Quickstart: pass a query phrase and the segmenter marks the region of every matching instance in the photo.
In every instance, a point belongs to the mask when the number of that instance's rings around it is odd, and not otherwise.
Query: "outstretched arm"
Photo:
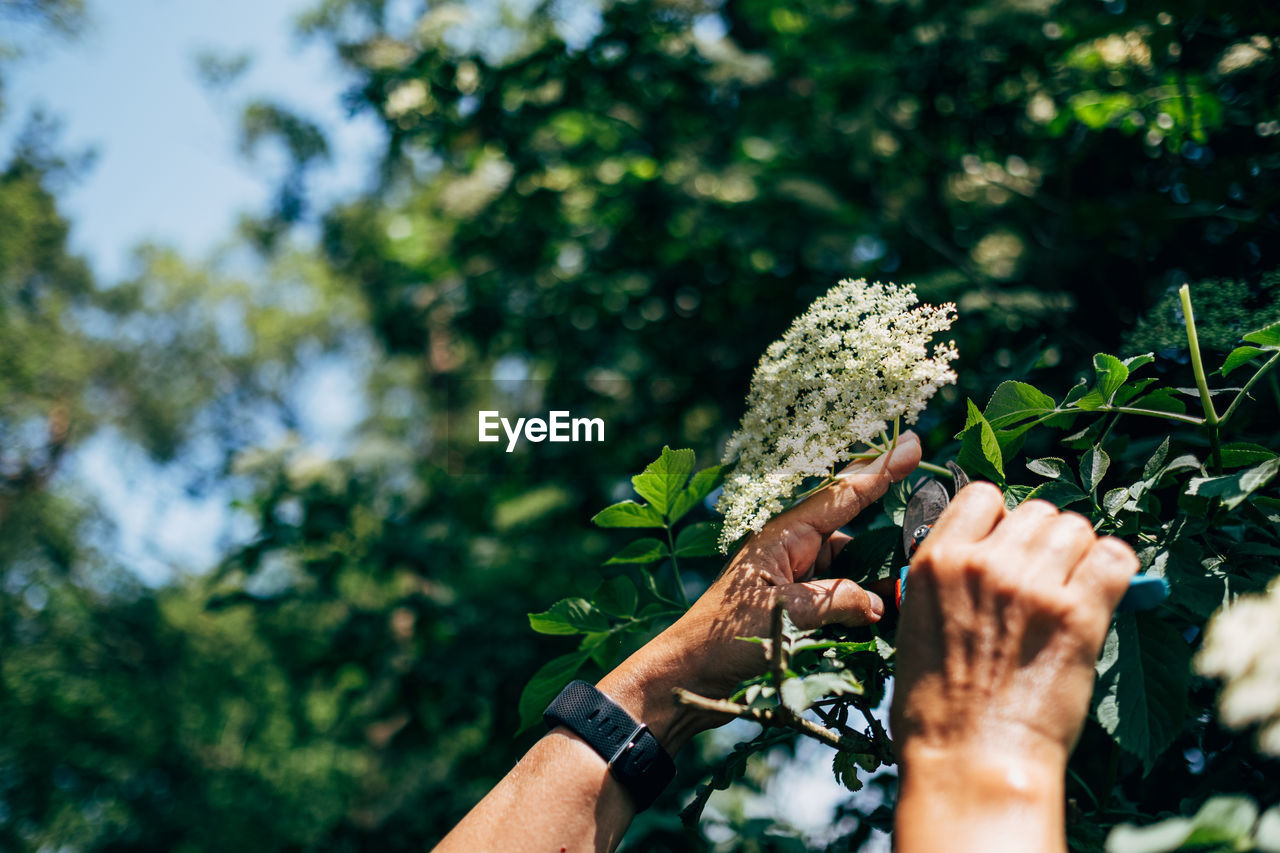
[[[774,601],[782,596],[793,620],[803,629],[833,623],[864,625],[880,620],[885,602],[847,579],[815,579],[849,539],[835,531],[914,469],[921,458],[918,440],[910,431],[901,436],[891,456],[850,466],[836,483],[774,519],[736,554],[719,578],[683,617],[600,681],[596,687],[649,728],[672,756],[697,732],[724,723],[728,718],[676,705],[671,690],[679,686],[712,698],[725,698],[742,681],[766,669],[762,647],[735,638],[767,635]],[[513,769],[440,844],[439,851],[612,851],[635,815],[629,793],[610,774],[604,759],[573,733],[559,727],[540,740]]]

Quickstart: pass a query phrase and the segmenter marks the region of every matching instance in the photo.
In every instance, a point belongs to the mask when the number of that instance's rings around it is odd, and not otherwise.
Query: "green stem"
[[[1093,411],[1104,412],[1110,412],[1157,417],[1198,426],[1207,424],[1206,419],[1198,418],[1193,416],[1176,413],[1129,407],[1107,405]],[[1078,409],[1074,411],[1085,411]]]
[[[680,574],[672,530],[668,518],[664,515],[663,519],[668,541],[674,577],[681,604],[687,610],[690,605]]]
[[[922,470],[941,476],[945,476],[954,479],[953,473],[947,468],[923,461],[917,466]]]
[[[1221,417],[1220,422],[1224,424],[1228,420],[1245,397],[1250,389],[1263,375],[1268,373],[1280,358],[1280,351],[1271,356],[1245,384]]]
[[[1208,430],[1212,454],[1212,462],[1215,469],[1221,470],[1221,458],[1218,427],[1220,422],[1209,391],[1200,351],[1188,284],[1184,284],[1179,290],[1179,296],[1183,312],[1193,370],[1205,415],[1205,424]]]

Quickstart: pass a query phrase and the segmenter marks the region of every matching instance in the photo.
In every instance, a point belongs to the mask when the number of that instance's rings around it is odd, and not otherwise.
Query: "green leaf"
[[[992,480],[999,484],[1004,483],[1003,455],[993,429],[970,399],[967,403],[967,417],[965,427],[958,436],[961,440],[961,448],[957,461],[967,472]]]
[[[1236,348],[1228,355],[1220,369],[1220,375],[1225,377],[1231,372],[1249,362],[1257,356],[1263,354],[1264,350],[1257,347],[1247,345]]]
[[[597,609],[588,600],[581,598],[570,598],[558,601],[545,612],[528,614],[530,626],[535,632],[551,635],[568,635],[608,630],[609,621],[605,613]]]
[[[670,524],[674,524],[720,485],[723,474],[723,466],[716,465],[702,470],[694,474],[690,480],[689,486],[682,490],[667,513]]]
[[[542,723],[542,713],[559,692],[571,681],[588,657],[588,652],[580,650],[553,659],[542,666],[524,687],[518,703],[520,725],[517,734]]]
[[[1155,361],[1154,354],[1149,352],[1127,358],[1122,360],[1122,362],[1131,375],[1142,367]]]
[[[593,595],[593,602],[597,608],[613,616],[626,619],[634,616],[638,601],[638,591],[631,579],[625,576],[619,576],[603,582],[596,590]]]
[[[1063,480],[1054,480],[1039,485],[1026,496],[1025,500],[1040,499],[1048,501],[1060,508],[1064,508],[1074,503],[1084,500],[1088,500],[1089,496],[1073,483]]]
[[[1144,479],[1153,479],[1157,477],[1161,471],[1161,467],[1168,455],[1170,447],[1170,438],[1166,436],[1153,454],[1144,465],[1143,472]]]
[[[1176,413],[1182,414],[1186,412],[1186,403],[1178,397],[1178,393],[1175,389],[1167,388],[1161,388],[1126,404],[1132,408],[1144,409],[1154,411]]]
[[[1280,322],[1276,322],[1246,334],[1242,338],[1245,342],[1255,344],[1266,347],[1280,347]]]
[[[1104,353],[1099,353],[1094,356],[1095,378],[1095,387],[1105,405],[1111,404],[1117,391],[1122,387],[1129,376],[1129,368],[1119,359],[1114,356]]]
[[[652,463],[640,474],[632,478],[632,484],[638,494],[647,500],[658,513],[664,515],[672,508],[690,476],[695,460],[695,453],[690,449],[672,450],[668,447],[664,447],[660,457]]]
[[[601,528],[652,528],[665,526],[661,514],[654,507],[627,500],[607,507],[592,518],[592,522]]]
[[[1119,614],[1108,634],[1097,668],[1099,677],[1094,696],[1094,711],[1099,722],[1117,744],[1141,759],[1148,773],[1156,760],[1182,730],[1187,704],[1188,677],[1191,655],[1188,645],[1176,629],[1152,615]]]
[[[1226,444],[1220,448],[1221,462],[1224,467],[1239,467],[1268,461],[1278,455],[1275,451],[1257,444],[1239,442]]]
[[[1107,491],[1103,498],[1102,503],[1104,509],[1109,516],[1115,517],[1129,500],[1129,489],[1124,487],[1119,487]]]
[[[796,677],[784,679],[780,689],[780,699],[785,706],[797,714],[807,710],[816,702],[828,696],[851,694],[860,695],[863,691],[863,687],[852,674],[844,670],[837,672],[820,672],[800,678]]]
[[[681,557],[692,557],[715,556],[719,555],[718,541],[720,529],[720,525],[713,522],[701,522],[684,527],[675,540],[675,555]]]
[[[606,561],[603,565],[630,564],[649,564],[665,558],[669,555],[667,544],[655,538],[646,537],[634,541],[625,546],[622,550]]]
[[[1006,508],[1012,510],[1029,498],[1035,489],[1032,486],[1019,484],[1010,484],[1005,487],[1004,492],[1004,501]]]
[[[1220,499],[1223,507],[1229,510],[1235,508],[1251,494],[1271,481],[1280,471],[1280,457],[1274,457],[1258,465],[1230,475],[1202,478],[1193,478],[1188,482],[1187,494]]]
[[[863,787],[863,783],[858,776],[858,770],[861,765],[857,754],[841,750],[837,750],[834,756],[832,768],[836,780],[851,792],[857,792]]]
[[[1094,446],[1081,457],[1079,470],[1081,481],[1085,490],[1090,494],[1094,493],[1109,468],[1110,462],[1109,455],[1098,446]]]
[[[1072,476],[1066,462],[1062,459],[1054,457],[1047,457],[1028,461],[1025,466],[1032,472],[1051,479],[1072,480]]]
[[[1055,403],[1052,399],[1030,384],[1014,381],[1005,381],[998,386],[989,401],[983,413],[993,429],[999,429],[1027,418],[1040,416],[1054,411]]]

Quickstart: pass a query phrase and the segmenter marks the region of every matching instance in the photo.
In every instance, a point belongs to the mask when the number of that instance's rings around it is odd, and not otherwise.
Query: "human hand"
[[[767,662],[761,647],[738,638],[768,635],[773,602],[781,595],[792,620],[801,630],[834,623],[856,626],[878,622],[886,607],[879,595],[843,578],[814,579],[825,570],[850,538],[836,531],[886,492],[889,485],[909,475],[919,463],[921,451],[917,436],[909,431],[902,434],[891,454],[845,468],[838,481],[773,519],[735,554],[718,578],[683,617],[603,679],[598,687],[649,727],[672,753],[698,731],[726,722],[728,717],[674,705],[671,691],[678,686],[709,698],[727,698],[740,682],[764,671]]]
[[[1064,764],[1083,724],[1094,680],[1094,666],[1113,612],[1139,563],[1131,548],[1117,538],[1098,538],[1086,518],[1038,500],[1028,501],[1009,513],[997,488],[982,482],[961,490],[914,557],[900,625],[892,728],[901,749],[962,750],[1008,753]]]

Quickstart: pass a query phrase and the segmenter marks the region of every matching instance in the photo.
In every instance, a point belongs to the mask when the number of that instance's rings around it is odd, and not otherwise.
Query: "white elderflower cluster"
[[[855,453],[858,445],[872,443],[898,417],[912,425],[941,385],[954,383],[957,377],[948,364],[958,355],[953,341],[928,348],[932,334],[949,329],[955,317],[955,305],[920,306],[912,286],[845,280],[814,302],[766,352],[755,370],[747,398],[747,413],[726,447],[724,462],[737,464],[726,481],[718,506],[725,516],[720,543],[724,551],[747,532],[758,531],[808,477],[825,477]]]
[[[1260,751],[1280,757],[1280,579],[1272,582],[1266,594],[1242,596],[1228,608],[1218,612],[1209,623],[1203,645],[1195,660],[1197,670],[1204,676],[1223,678],[1226,683],[1219,700],[1220,718],[1225,725],[1237,728],[1260,723],[1257,743]]]

